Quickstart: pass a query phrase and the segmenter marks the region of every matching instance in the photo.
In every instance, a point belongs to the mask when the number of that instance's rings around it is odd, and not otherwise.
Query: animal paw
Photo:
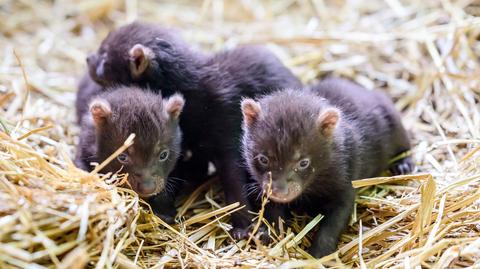
[[[159,194],[149,199],[148,201],[154,214],[168,224],[174,224],[175,222],[176,209],[173,205],[173,200],[169,199],[169,197]]]
[[[153,213],[161,219],[168,224],[175,224],[175,219],[176,211],[174,208],[164,207],[158,207],[152,206]]]
[[[241,228],[235,227],[231,230],[231,234],[234,239],[237,240],[247,239],[249,236],[249,235],[251,228],[249,227],[245,228]]]
[[[392,175],[402,175],[411,173],[414,170],[415,166],[411,157],[407,157],[405,158],[400,160],[392,164],[389,169]]]
[[[232,237],[236,240],[248,239],[253,231],[254,225],[255,224],[253,224],[246,228],[233,228],[231,232]],[[268,229],[265,225],[261,225],[257,230],[255,234],[260,239],[263,244],[267,244],[271,242],[270,234],[269,233]]]
[[[314,257],[317,258],[321,258],[330,254],[336,251],[336,244],[333,241],[329,242],[313,242],[313,243],[308,252]]]
[[[259,237],[262,243],[262,244],[267,245],[272,242],[272,239],[271,239],[268,227],[262,224],[258,229],[256,233]]]
[[[157,216],[162,219],[162,220],[168,224],[175,224],[175,216],[168,215],[162,214],[158,214]]]
[[[317,246],[313,246],[309,249],[309,253],[314,257],[317,258],[321,258],[330,254],[336,251],[335,250],[335,249],[322,248]]]

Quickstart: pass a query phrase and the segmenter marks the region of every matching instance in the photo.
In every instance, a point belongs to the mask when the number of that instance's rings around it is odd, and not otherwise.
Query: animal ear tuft
[[[317,119],[317,127],[323,136],[327,137],[331,137],[337,126],[340,118],[340,111],[336,108],[329,108],[321,112]]]
[[[91,102],[90,107],[90,112],[94,121],[96,126],[100,126],[104,124],[111,115],[111,113],[112,113],[110,104],[105,100],[101,99],[96,99]]]
[[[143,74],[148,67],[154,55],[151,49],[141,44],[136,44],[130,49],[129,53],[130,65],[130,69],[131,73],[134,78],[137,78]]]
[[[261,108],[260,104],[252,99],[247,98],[247,99],[242,100],[241,105],[241,106],[243,117],[244,124],[246,124],[246,126],[250,126],[256,122],[259,118],[261,114]]]
[[[165,107],[167,112],[172,118],[177,119],[180,115],[183,109],[185,102],[185,100],[182,95],[178,94],[174,94],[165,101]]]

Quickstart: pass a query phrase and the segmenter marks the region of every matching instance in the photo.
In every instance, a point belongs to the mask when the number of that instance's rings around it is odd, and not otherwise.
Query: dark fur
[[[244,205],[250,205],[242,187],[248,182],[248,173],[243,164],[241,153],[241,126],[242,118],[240,106],[240,100],[245,97],[253,97],[270,93],[285,87],[299,88],[301,84],[295,76],[269,51],[259,46],[243,46],[231,51],[227,51],[216,54],[210,61],[208,71],[202,83],[212,94],[217,102],[212,108],[208,116],[210,125],[208,141],[214,154],[214,162],[220,176],[225,194],[227,203],[240,202]],[[233,233],[236,238],[245,238],[248,234],[250,222],[249,206],[233,215],[232,223],[235,228]]]
[[[315,257],[321,257],[335,251],[341,233],[347,224],[353,208],[354,191],[351,185],[351,180],[378,176],[389,167],[389,160],[398,154],[410,149],[410,143],[401,122],[399,114],[390,100],[380,92],[367,90],[349,81],[338,79],[327,79],[308,89],[300,90],[286,90],[268,95],[259,100],[261,111],[258,120],[249,125],[245,124],[243,141],[244,157],[251,173],[260,185],[269,181],[269,171],[272,176],[273,187],[275,188],[278,180],[283,179],[301,182],[301,195],[287,203],[269,202],[265,213],[269,221],[277,221],[279,217],[286,218],[289,210],[303,211],[313,215],[320,213],[324,215],[310,251]],[[317,125],[319,115],[331,108],[337,108],[340,112],[340,118],[332,136],[322,134]],[[407,158],[390,167],[405,166],[409,168],[402,172],[410,172],[413,167],[411,159]],[[298,161],[310,157],[310,166],[304,170],[298,169]],[[264,166],[254,157],[263,154],[269,158],[268,166]]]
[[[109,35],[103,43],[98,53],[89,59],[90,74],[95,78],[101,57],[105,58],[102,77],[95,80],[105,86],[113,83],[132,84],[162,90],[162,95],[167,96],[176,91],[181,92],[187,101],[179,124],[184,133],[183,148],[193,151],[192,159],[187,163],[179,162],[181,172],[191,173],[192,176],[182,175],[186,180],[206,173],[208,161],[213,161],[216,167],[225,191],[227,203],[239,201],[247,206],[243,211],[234,214],[232,221],[235,228],[234,235],[238,237],[245,236],[250,220],[248,212],[248,202],[242,192],[242,186],[246,182],[247,172],[242,166],[240,153],[241,117],[239,102],[242,97],[251,97],[272,92],[277,89],[289,87],[300,87],[301,83],[294,76],[271,52],[260,47],[246,46],[229,51],[222,52],[212,56],[205,55],[188,47],[183,41],[168,30],[157,26],[139,23],[134,23],[120,28]],[[155,55],[145,73],[136,77],[128,72],[129,60],[127,53],[134,44],[140,44],[152,50]]]
[[[201,75],[199,68],[205,64],[207,58],[199,52],[191,50],[185,42],[170,29],[165,28],[150,24],[138,23],[132,23],[119,28],[109,34],[102,43],[98,51],[88,57],[87,61],[91,77],[102,86],[115,85],[133,85],[156,90],[161,90],[162,96],[169,96],[178,91],[182,93],[187,101],[180,124],[182,130],[195,130],[184,132],[183,147],[184,157],[187,149],[197,154],[192,154],[192,159],[179,161],[176,176],[195,184],[207,177],[208,169],[208,160],[198,149],[203,147],[200,137],[204,137],[206,132],[205,113],[207,113],[209,96],[205,90],[199,88],[199,82]],[[130,65],[129,50],[137,44],[141,44],[154,52],[155,56],[146,70],[141,76],[137,77],[132,76]],[[102,75],[97,75],[98,66],[103,66]]]
[[[76,160],[77,166],[88,171],[92,169],[91,162],[102,162],[121,146],[131,133],[136,133],[134,143],[127,151],[130,161],[126,164],[122,164],[116,159],[109,163],[101,172],[114,172],[121,171],[129,174],[128,181],[135,191],[137,186],[146,180],[153,178],[162,181],[157,183],[161,191],[167,183],[167,179],[175,164],[180,152],[181,132],[178,123],[178,119],[166,112],[166,102],[160,95],[137,88],[127,87],[120,87],[109,89],[95,97],[94,100],[101,100],[108,103],[111,108],[111,114],[103,124],[96,124],[91,114],[87,111],[82,118],[82,128]],[[169,158],[165,161],[159,162],[159,153],[167,149],[169,150]],[[165,191],[161,194],[165,196]]]
[[[90,55],[87,59],[90,76],[98,83],[105,86],[118,84],[129,85],[133,84],[145,88],[159,89],[172,93],[181,90],[196,88],[194,81],[200,79],[200,74],[196,68],[208,59],[198,51],[193,51],[179,36],[174,33],[175,30],[166,28],[151,24],[135,22],[121,27],[109,33],[96,53]],[[130,58],[128,52],[135,44],[140,44],[151,49],[156,54],[152,62],[140,77],[133,77],[130,70]],[[100,66],[103,66],[102,74],[96,74]]]
[[[76,98],[75,103],[76,108],[77,124],[81,124],[83,116],[87,114],[88,110],[88,106],[89,102],[93,99],[93,97],[101,93],[105,89],[90,78],[89,74],[85,74],[81,79],[78,85],[78,89]]]
[[[182,182],[186,182],[193,186],[197,185],[208,176],[208,156],[202,156],[203,152],[197,149],[205,147],[200,143],[205,131],[207,124],[203,121],[206,108],[202,107],[207,101],[209,96],[198,88],[199,72],[197,68],[205,63],[206,59],[200,53],[192,51],[181,38],[168,29],[149,24],[137,23],[132,23],[111,32],[102,43],[98,51],[87,58],[87,63],[90,75],[95,82],[103,87],[114,85],[133,85],[159,92],[164,96],[169,96],[181,89],[187,101],[183,114],[190,116],[180,118],[180,129],[192,129],[196,131],[186,133],[183,139],[182,154],[170,178],[177,178],[176,188],[171,196],[175,197],[182,186]],[[150,48],[156,52],[155,57],[142,76],[134,78],[130,71],[130,61],[128,52],[136,44],[141,44]],[[165,201],[159,196],[149,201],[154,211],[171,221],[175,214],[172,201]],[[86,107],[85,99],[91,96],[88,89],[79,87],[77,103],[81,104],[77,108]],[[190,159],[185,158],[187,149],[194,153]],[[102,76],[97,75],[97,67],[103,65]],[[87,97],[78,101],[83,96]]]

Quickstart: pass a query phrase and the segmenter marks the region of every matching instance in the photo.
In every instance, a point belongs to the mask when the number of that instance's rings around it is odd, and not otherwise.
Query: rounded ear
[[[130,66],[130,70],[133,77],[136,78],[143,74],[149,65],[151,60],[153,59],[154,55],[153,51],[149,48],[144,46],[141,44],[136,44],[131,48],[129,52]]]
[[[95,124],[97,127],[105,124],[108,119],[111,115],[111,107],[109,103],[106,100],[102,99],[96,99],[92,101],[90,105],[90,109],[89,109]]]
[[[165,101],[165,109],[169,116],[177,120],[182,111],[185,103],[185,101],[182,95],[178,94],[174,94]]]
[[[248,99],[243,99],[241,103],[241,107],[242,111],[244,124],[246,124],[246,126],[250,126],[256,122],[259,118],[261,114],[261,108],[260,104],[252,99],[246,98]]]
[[[340,118],[340,111],[336,108],[329,108],[321,112],[317,119],[316,124],[317,124],[317,128],[323,136],[330,138],[335,130]]]

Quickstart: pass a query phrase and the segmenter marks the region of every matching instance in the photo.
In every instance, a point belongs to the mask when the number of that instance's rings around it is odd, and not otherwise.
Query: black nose
[[[154,193],[156,189],[156,186],[155,181],[151,180],[144,180],[138,184],[138,190],[141,195],[150,195]]]
[[[93,60],[95,56],[94,54],[91,54],[87,56],[86,60],[87,64],[91,64],[89,63],[93,62]]]

